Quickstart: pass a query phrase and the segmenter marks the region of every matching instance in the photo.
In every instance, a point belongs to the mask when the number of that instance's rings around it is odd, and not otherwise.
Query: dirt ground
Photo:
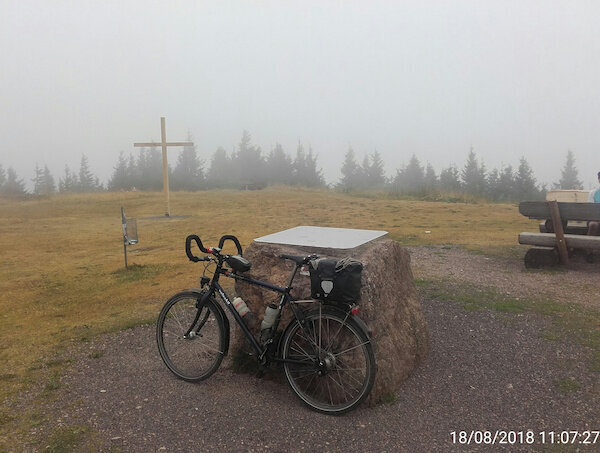
[[[86,426],[89,433],[73,451],[91,450],[102,451],[230,452],[235,451],[277,452],[291,451],[414,452],[479,451],[565,451],[564,446],[550,445],[551,432],[600,430],[600,373],[587,370],[586,351],[582,346],[544,339],[543,331],[551,320],[541,315],[501,313],[489,310],[467,311],[455,302],[421,299],[430,335],[431,353],[398,390],[396,401],[374,407],[361,407],[346,416],[334,417],[318,414],[304,407],[287,386],[275,380],[233,373],[227,363],[208,380],[194,385],[177,379],[163,366],[157,351],[153,326],[141,327],[98,338],[79,351],[70,372],[62,378],[57,401],[47,408],[51,422],[31,429],[28,442],[44,449],[44,440],[59,428]],[[475,255],[458,248],[414,247],[410,249],[415,278],[425,279],[439,278],[493,287],[515,297],[548,294],[556,300],[594,306],[600,305],[600,264],[581,264],[570,270],[555,272],[527,272],[519,260]],[[501,444],[502,432],[493,445],[477,444],[477,433],[469,445],[460,445],[460,432],[515,431],[517,438],[513,444]],[[600,451],[600,438],[595,445],[572,445],[573,451]],[[529,429],[535,434],[530,444],[518,436]],[[560,385],[576,381],[576,386]]]

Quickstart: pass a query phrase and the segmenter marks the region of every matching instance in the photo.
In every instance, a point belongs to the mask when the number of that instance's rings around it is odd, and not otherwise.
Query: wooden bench
[[[543,201],[527,202],[519,203],[519,212],[527,217],[544,221],[540,225],[540,233],[519,233],[519,243],[536,246],[529,249],[525,256],[525,267],[539,267],[558,264],[569,264],[569,250],[577,249],[600,250],[600,236],[587,236],[587,221],[600,221],[600,204],[594,203]]]

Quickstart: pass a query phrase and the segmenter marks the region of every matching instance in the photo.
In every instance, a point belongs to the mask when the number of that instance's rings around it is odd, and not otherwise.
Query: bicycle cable
[[[204,269],[202,275],[203,277],[206,276],[206,273],[210,265],[217,264],[212,260],[211,260],[207,262],[207,263],[204,267]],[[214,277],[214,270],[212,273]]]

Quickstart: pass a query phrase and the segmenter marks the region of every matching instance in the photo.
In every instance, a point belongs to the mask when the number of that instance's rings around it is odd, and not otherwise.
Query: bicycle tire
[[[199,309],[197,305],[200,297],[199,293],[188,291],[174,295],[166,302],[159,315],[157,323],[157,342],[160,355],[167,368],[179,378],[191,382],[200,381],[207,378],[217,370],[221,363],[226,352],[225,323],[214,299],[210,298]]]
[[[334,308],[322,306],[306,314],[302,326],[297,320],[293,320],[285,331],[282,341],[281,354],[284,361],[284,369],[287,380],[293,392],[309,407],[318,412],[334,415],[341,415],[354,409],[364,401],[373,387],[376,371],[375,357],[369,336],[350,315]],[[285,360],[295,360],[300,363],[290,363]]]

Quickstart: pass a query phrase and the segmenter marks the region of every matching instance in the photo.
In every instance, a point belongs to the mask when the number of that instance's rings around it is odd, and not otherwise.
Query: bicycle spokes
[[[285,363],[286,374],[293,389],[308,405],[324,412],[341,412],[347,410],[360,402],[372,384],[374,372],[369,339],[339,313],[332,314],[316,309],[312,316],[307,317],[303,327],[298,323],[290,334],[286,337],[284,344],[284,358],[291,361]]]

